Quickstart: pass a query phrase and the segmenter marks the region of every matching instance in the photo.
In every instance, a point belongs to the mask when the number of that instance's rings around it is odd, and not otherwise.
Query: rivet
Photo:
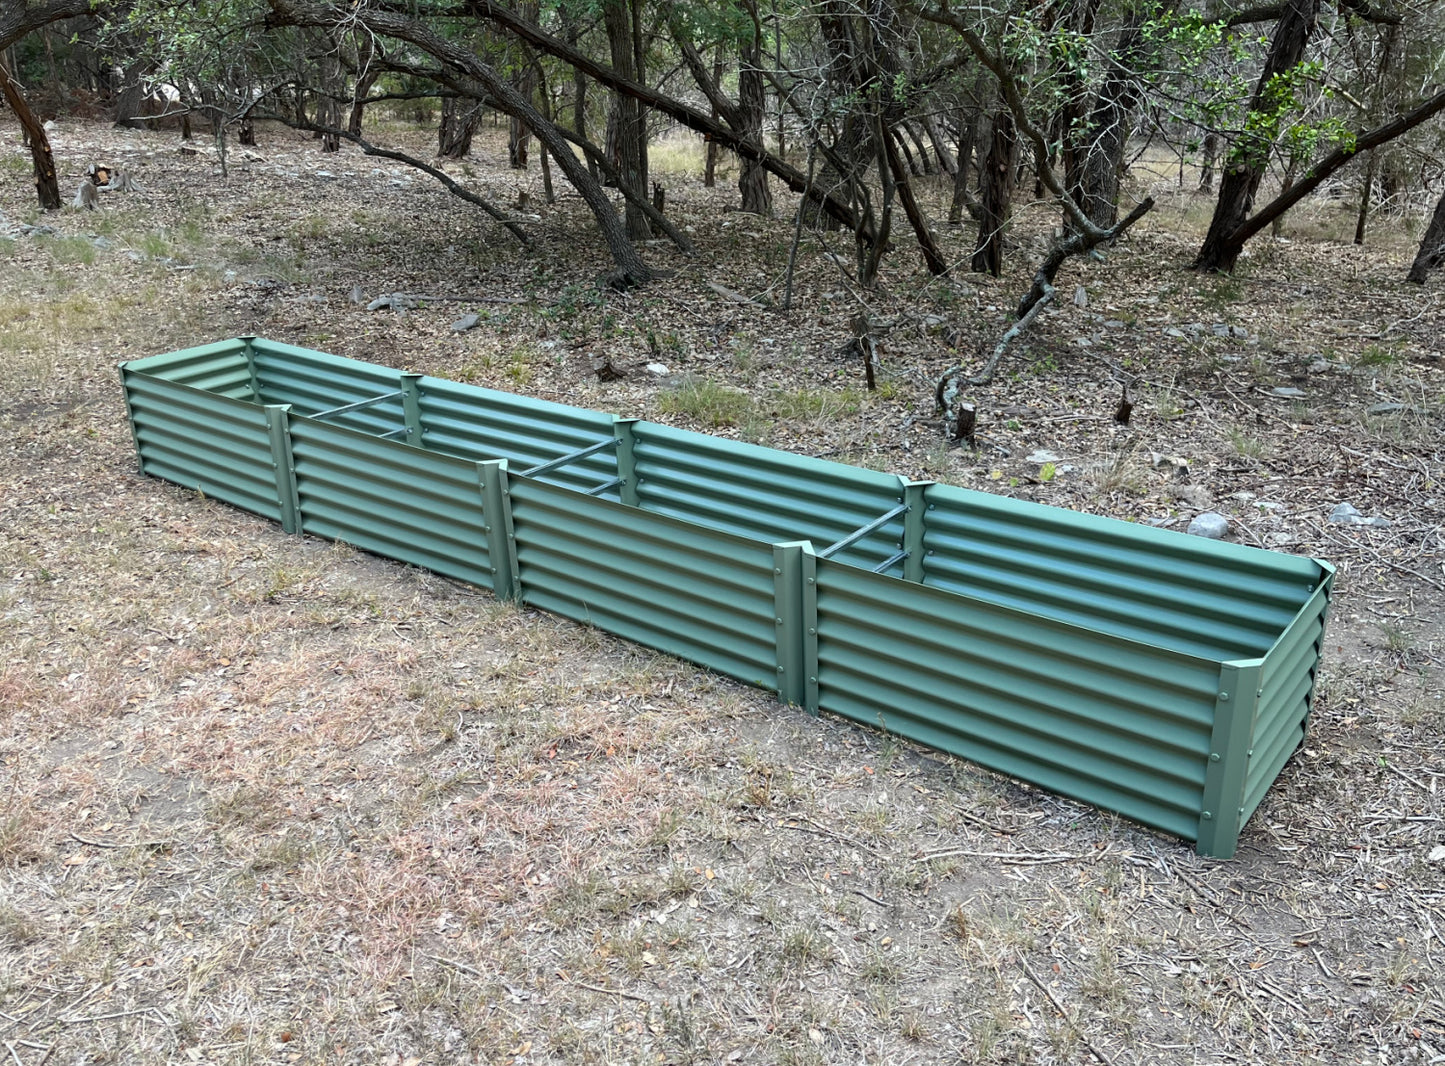
[[[775,568],[775,575],[781,575],[782,573],[782,569],[780,568]]]
[[[1219,753],[1211,753],[1209,757],[1209,761],[1216,763],[1220,761],[1221,757]]]
[[[812,585],[816,583],[816,579],[811,577],[807,579],[807,584]]]
[[[807,631],[809,635],[816,635],[818,630],[814,627],[810,627]]]
[[[1248,749],[1246,753],[1246,757],[1252,757],[1254,753],[1254,749]]]
[[[1240,807],[1238,810],[1239,815],[1243,816],[1245,812],[1244,808]]]
[[[1200,817],[1204,820],[1212,820],[1212,812],[1208,811],[1203,811]]]
[[[780,666],[777,669],[777,673],[781,675],[785,672],[784,667]]]
[[[783,625],[783,618],[777,617],[775,620],[776,624],[779,626]]]
[[[492,530],[490,525],[483,524],[482,531],[489,534]]]
[[[500,573],[497,567],[492,567],[491,569],[491,573],[494,574]]]
[[[1218,700],[1221,702],[1227,702],[1230,698],[1230,694],[1227,692],[1220,692],[1218,695]]]
[[[817,677],[809,677],[807,681],[811,684],[817,684]]]

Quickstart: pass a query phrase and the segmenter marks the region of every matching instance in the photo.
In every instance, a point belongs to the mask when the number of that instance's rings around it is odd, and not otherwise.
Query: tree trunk
[[[1442,193],[1433,214],[1432,219],[1421,240],[1418,253],[1407,275],[1407,281],[1422,284],[1426,281],[1429,271],[1439,268],[1445,261],[1445,192]]]
[[[361,34],[358,46],[358,75],[353,94],[353,101],[348,120],[347,130],[353,136],[360,137],[362,133],[366,101],[372,88],[379,77],[380,71],[373,66],[374,58],[374,48],[369,35]]]
[[[739,134],[745,139],[762,147],[766,100],[763,75],[760,68],[763,56],[762,30],[754,0],[748,0],[744,8],[753,20],[753,34],[740,42],[738,85],[739,91],[738,108]],[[742,211],[772,217],[773,204],[766,171],[756,159],[741,156],[739,182]]]
[[[1003,232],[1010,218],[1016,151],[1016,139],[1012,114],[1007,108],[1000,107],[993,117],[987,153],[981,167],[980,218],[979,234],[971,264],[972,271],[1000,276],[1003,263]]]
[[[1095,101],[1088,125],[1088,136],[1079,173],[1076,198],[1086,214],[1095,225],[1106,230],[1117,222],[1120,185],[1125,167],[1125,155],[1135,109],[1139,106],[1138,68],[1145,46],[1143,17],[1135,15],[1125,27],[1115,55],[1111,57],[1107,75]]]
[[[1369,155],[1369,160],[1362,181],[1360,198],[1357,211],[1357,221],[1353,239],[1353,243],[1357,245],[1364,245],[1366,228],[1371,206],[1375,175],[1377,167],[1377,154],[1372,151]]]
[[[978,109],[960,105],[957,118],[958,130],[957,149],[952,198],[949,209],[948,222],[954,225],[960,224],[964,207],[969,199],[968,186],[968,175],[974,152],[979,115]]]
[[[527,169],[530,132],[522,121],[513,115],[509,122],[509,164],[512,169]],[[517,89],[521,96],[529,101],[533,101],[537,87],[537,69],[534,63],[525,61],[517,80]],[[521,17],[533,22],[538,19],[539,0],[524,0],[516,6]]]
[[[135,63],[125,69],[121,88],[116,98],[114,125],[125,128],[142,129],[146,124],[142,115],[147,94],[146,90],[145,79],[151,72],[151,65],[144,63]]]
[[[706,140],[706,150],[704,180],[705,187],[710,188],[715,187],[716,166],[720,147],[713,138],[709,137]],[[714,86],[721,85],[724,70],[723,47],[718,44],[715,56],[712,75]],[[711,105],[711,117],[715,122],[721,117],[715,100]]]
[[[480,106],[475,102],[447,96],[442,103],[442,113],[438,133],[438,157],[459,159],[469,155],[472,140],[480,120]]]
[[[251,147],[256,145],[254,122],[249,113],[239,121],[237,138],[240,145]]]
[[[29,107],[18,87],[11,79],[4,66],[0,64],[0,92],[24,129],[31,151],[36,190],[40,208],[44,210],[58,210],[61,206],[61,199],[52,151],[44,126]]]
[[[619,92],[613,92],[611,104],[616,123],[615,138],[616,160],[621,178],[640,196],[645,196],[648,188],[647,135],[647,114],[637,99]],[[636,36],[637,4],[641,0],[604,0],[603,17],[614,71],[627,81],[642,82],[644,74],[639,65]],[[626,206],[626,232],[632,240],[650,239],[652,232],[647,215],[630,199]]]
[[[921,168],[923,175],[931,175],[933,171],[933,166],[921,137],[913,123],[904,120],[899,127],[906,136],[906,140],[900,138],[900,143],[905,149],[906,154],[907,142],[911,141],[913,146],[916,150],[917,165]],[[918,174],[918,170],[913,170],[914,175]],[[914,164],[910,163],[911,170]]]
[[[1195,270],[1231,272],[1245,243],[1238,235],[1249,215],[1268,164],[1272,142],[1256,134],[1244,133],[1230,151],[1209,231],[1193,265]],[[1256,86],[1249,108],[1250,119],[1269,127],[1284,103],[1272,89],[1273,79],[1292,70],[1299,62],[1317,22],[1319,0],[1287,0],[1274,34],[1262,73]]]
[[[903,142],[892,134],[896,132],[884,127],[883,138],[889,168],[892,174],[898,197],[918,241],[927,268],[934,276],[947,274],[948,264],[940,249],[923,213],[915,198],[908,175],[897,148]]]
[[[931,112],[924,115],[922,121],[942,171],[951,177],[955,175],[958,169],[956,161],[948,148],[939,123],[936,117]]]
[[[1215,167],[1219,152],[1220,139],[1217,133],[1210,131],[1204,137],[1202,146],[1203,154],[1199,191],[1206,192],[1213,192],[1214,188]]]

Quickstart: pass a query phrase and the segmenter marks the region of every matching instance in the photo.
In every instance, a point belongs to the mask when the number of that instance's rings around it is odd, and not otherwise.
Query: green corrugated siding
[[[771,688],[776,686],[776,646],[772,549],[765,546],[519,477],[511,482],[511,497],[519,567],[524,601],[750,683]]]
[[[474,463],[417,449],[294,415],[289,423],[302,528],[304,532],[336,540],[487,588],[493,588],[478,472]]]
[[[236,399],[253,400],[245,340],[229,340],[132,361],[126,364],[130,372],[140,372]]]
[[[293,404],[295,414],[310,415],[398,390],[400,372],[360,361],[258,339],[252,343],[256,374],[263,402],[270,404]],[[374,434],[387,433],[404,425],[403,401],[398,397],[372,406],[327,419],[330,424]]]
[[[1265,658],[1251,744],[1253,753],[1248,764],[1244,800],[1245,818],[1252,814],[1305,735],[1315,671],[1318,664],[1328,602],[1327,589],[1321,587],[1300,612]]]
[[[819,552],[903,502],[901,479],[883,473],[644,422],[633,427],[639,506],[738,535],[770,542],[811,539]],[[900,516],[833,557],[872,569],[900,549],[904,521]]]
[[[1145,647],[994,606],[821,560],[817,565],[820,692],[822,709],[910,738],[1188,839],[1195,837],[1207,762],[1218,669],[1214,662]]]
[[[548,462],[614,436],[612,415],[457,383],[428,376],[419,382],[424,447],[479,459],[506,458],[515,473]],[[616,451],[609,449],[583,458],[542,476],[541,480],[585,491],[617,477]],[[606,494],[617,499],[616,489]]]
[[[927,492],[925,583],[1119,636],[1221,660],[1263,656],[1313,589],[1320,568],[1312,561],[946,486],[931,486]]]
[[[139,374],[127,373],[125,381],[142,471],[274,520],[281,517],[264,410],[255,405]]]

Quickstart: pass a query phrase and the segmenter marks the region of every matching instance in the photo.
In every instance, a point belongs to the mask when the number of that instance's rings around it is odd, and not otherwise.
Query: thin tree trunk
[[[381,71],[373,67],[374,51],[370,36],[362,33],[358,46],[358,75],[353,95],[353,101],[348,121],[347,130],[353,136],[360,137],[362,133],[366,100]]]
[[[948,263],[943,255],[914,195],[908,173],[905,169],[897,148],[900,141],[891,134],[895,132],[884,127],[883,140],[887,156],[887,162],[892,174],[899,200],[916,236],[928,270],[935,275],[942,275],[948,272]]]
[[[1255,135],[1245,134],[1232,147],[1209,230],[1193,265],[1195,270],[1228,272],[1233,269],[1244,243],[1239,235],[1249,215],[1268,164],[1272,144]],[[1283,98],[1270,91],[1275,78],[1292,70],[1299,62],[1317,23],[1319,0],[1287,0],[1274,34],[1266,60],[1250,104],[1250,115],[1268,122],[1284,105]]]
[[[10,77],[4,66],[0,64],[0,91],[23,128],[30,147],[36,189],[39,205],[42,210],[55,210],[60,208],[62,203],[52,150],[43,125],[27,104],[19,88]]]
[[[961,223],[963,210],[969,198],[968,187],[968,175],[974,152],[979,114],[978,109],[960,105],[957,120],[959,129],[953,189],[948,218],[950,224],[956,225]]]
[[[945,173],[951,177],[957,173],[958,167],[956,161],[948,148],[937,118],[931,113],[927,113],[922,120],[940,167]]]
[[[1407,281],[1422,284],[1427,280],[1428,273],[1445,263],[1445,192],[1443,192],[1436,206],[1430,223],[1422,237],[1417,255],[1407,275]]]
[[[1012,113],[1006,108],[1001,106],[993,116],[988,150],[981,168],[981,181],[979,233],[970,268],[975,272],[1001,276],[1003,261],[1003,232],[1010,218],[1016,154],[1016,139]]]
[[[1363,245],[1365,240],[1366,228],[1371,206],[1375,175],[1378,162],[1377,155],[1373,150],[1370,154],[1365,174],[1362,180],[1361,192],[1357,212],[1357,220],[1354,234],[1353,243],[1357,245]]]
[[[706,141],[706,152],[704,182],[706,188],[715,188],[716,167],[719,151],[719,147],[716,141],[710,137]],[[721,84],[724,70],[724,52],[722,46],[718,45],[715,53],[712,82],[715,87]],[[711,118],[716,122],[721,116],[715,100],[711,104]]]
[[[1205,136],[1202,143],[1203,155],[1199,191],[1206,192],[1213,192],[1216,162],[1219,152],[1220,139],[1217,133],[1210,131]]]
[[[442,103],[442,114],[438,132],[438,157],[462,159],[469,154],[472,140],[480,120],[480,106],[472,101],[448,96]]]

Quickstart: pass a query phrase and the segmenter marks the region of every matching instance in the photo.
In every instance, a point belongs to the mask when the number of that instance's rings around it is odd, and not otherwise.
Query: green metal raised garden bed
[[[1325,563],[925,482],[393,369],[259,339],[241,338],[124,363],[121,372],[141,470],[305,532],[432,570],[603,629],[772,691],[788,702],[879,727],[1191,841],[1207,856],[1232,856],[1243,826],[1304,736],[1333,572]]]

